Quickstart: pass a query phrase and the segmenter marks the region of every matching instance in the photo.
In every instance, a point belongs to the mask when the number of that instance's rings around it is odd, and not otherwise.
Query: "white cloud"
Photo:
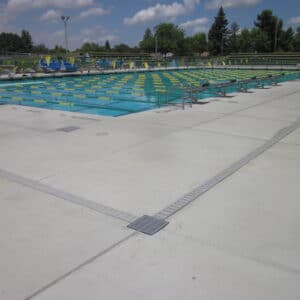
[[[85,18],[93,16],[100,16],[111,13],[110,12],[110,11],[105,9],[101,7],[93,7],[81,12],[79,16],[81,18]]]
[[[38,8],[52,7],[59,8],[78,8],[90,6],[94,4],[94,0],[8,0],[7,5],[7,7],[6,7],[8,11],[13,13],[17,13],[31,9]]]
[[[207,29],[206,25],[209,21],[208,18],[200,18],[192,20],[183,23],[178,26],[187,31],[190,31],[194,33],[202,32],[206,32],[208,31],[208,27]]]
[[[33,10],[37,9],[50,8],[40,18],[41,21],[47,21],[54,22],[55,18],[59,17],[59,9],[72,8],[77,9],[94,6],[96,1],[97,0],[7,0],[6,3],[0,3],[0,28],[8,28],[7,24],[15,22],[15,18],[20,14],[24,12]],[[100,11],[96,9],[97,13]]]
[[[62,12],[58,10],[51,9],[47,11],[40,17],[40,19],[41,21],[52,22],[58,21],[60,18],[62,14]]]
[[[105,41],[109,40],[110,44],[113,45],[119,41],[119,37],[114,33],[108,32],[104,27],[100,26],[93,26],[89,27],[85,27],[78,31],[72,31],[70,26],[68,33],[68,40],[70,49],[75,49],[79,47],[86,42],[93,42],[98,43],[104,45]],[[61,45],[64,47],[65,43],[64,36],[64,29],[63,29],[51,32],[38,31],[34,33],[35,43],[43,43],[47,45],[45,46],[52,47],[55,45]]]
[[[264,0],[213,0],[209,2],[206,2],[206,8],[211,9],[215,9],[221,7],[219,6],[223,6],[223,8],[229,8],[245,6],[252,6],[257,4],[263,1]]]
[[[181,28],[186,29],[194,28],[194,27],[207,24],[209,20],[207,19],[209,18],[199,18],[197,19],[188,21],[183,23],[179,25]]]
[[[184,0],[182,3],[174,2],[170,4],[161,4],[159,3],[155,5],[139,11],[133,16],[129,18],[124,18],[124,24],[129,25],[133,25],[142,23],[146,23],[154,20],[168,18],[175,18],[178,16],[186,14],[190,12],[194,9],[196,5],[200,3],[200,0]]]
[[[300,16],[296,17],[292,17],[289,21],[289,23],[297,25],[298,24],[300,24]]]

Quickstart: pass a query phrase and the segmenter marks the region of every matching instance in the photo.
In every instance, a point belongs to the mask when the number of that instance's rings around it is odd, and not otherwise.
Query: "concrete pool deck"
[[[42,299],[46,300],[85,299],[186,299],[233,300],[300,299],[300,187],[300,81],[284,83],[280,86],[237,95],[233,98],[217,98],[207,104],[184,109],[170,107],[114,118],[79,114],[8,105],[0,106],[0,279],[0,299]],[[263,146],[269,146],[184,208],[168,218],[169,225],[152,237],[126,228],[130,222],[144,215],[155,215],[190,192],[212,179]],[[76,129],[67,133],[61,129]]]

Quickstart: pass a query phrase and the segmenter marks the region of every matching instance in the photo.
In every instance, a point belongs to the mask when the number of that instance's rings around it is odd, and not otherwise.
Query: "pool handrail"
[[[224,97],[226,97],[226,89],[229,87],[231,87],[237,83],[237,80],[235,79],[231,79],[231,80],[224,82],[216,84],[214,86],[216,90],[215,92],[217,96]]]

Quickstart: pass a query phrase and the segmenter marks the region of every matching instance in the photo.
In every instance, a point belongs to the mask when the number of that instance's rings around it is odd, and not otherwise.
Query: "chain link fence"
[[[75,53],[66,55],[64,54],[33,54],[15,53],[11,54],[0,55],[0,72],[13,72],[17,73],[32,72],[38,72],[43,70],[40,67],[39,61],[47,56],[56,61],[67,61],[72,60],[77,66],[79,71],[87,70],[100,69],[108,70],[119,69],[139,69],[143,68],[147,69],[156,68],[179,67],[192,67],[237,66],[277,66],[281,67],[288,66],[300,67],[300,54],[278,54],[274,55],[268,54],[236,54],[220,57],[172,57],[152,56],[148,54],[139,54],[133,53],[129,54],[119,53],[93,53],[89,54]]]

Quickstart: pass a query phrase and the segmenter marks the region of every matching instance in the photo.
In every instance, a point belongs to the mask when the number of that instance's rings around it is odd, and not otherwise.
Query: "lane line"
[[[42,81],[36,81],[24,82],[18,81],[20,82],[8,83],[0,83],[0,88],[3,87],[17,86],[24,85],[34,85],[43,84],[46,82]]]

